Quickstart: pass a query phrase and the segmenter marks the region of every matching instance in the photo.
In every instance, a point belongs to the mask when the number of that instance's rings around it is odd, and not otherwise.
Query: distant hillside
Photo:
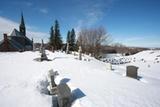
[[[123,53],[121,54],[129,55],[137,53],[144,50],[149,50],[149,48],[137,47],[133,47],[119,46],[103,46],[102,51],[103,54],[110,53]]]

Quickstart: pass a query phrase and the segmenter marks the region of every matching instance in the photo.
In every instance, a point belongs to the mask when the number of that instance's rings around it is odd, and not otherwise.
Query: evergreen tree
[[[68,31],[67,36],[67,40],[66,38],[67,41],[65,42],[70,44],[70,31]]]
[[[52,25],[50,29],[50,33],[49,44],[52,46],[54,46],[54,41],[53,43],[54,39],[54,32],[53,27]]]
[[[50,36],[49,41],[50,47],[51,45],[54,49],[55,50],[61,49],[62,45],[62,39],[60,33],[59,24],[57,20],[56,19],[54,27],[52,26],[51,25],[50,32]]]
[[[73,51],[74,51],[76,47],[75,46],[76,42],[75,44],[76,40],[75,39],[76,35],[74,29],[72,29],[70,35],[70,48],[71,46],[70,50]]]
[[[55,50],[61,49],[62,45],[62,39],[60,33],[59,24],[57,20],[56,19],[54,29],[55,43],[55,47],[54,45]]]

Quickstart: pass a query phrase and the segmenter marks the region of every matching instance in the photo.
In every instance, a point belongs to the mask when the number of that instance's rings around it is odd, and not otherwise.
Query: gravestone
[[[112,70],[112,64],[110,63],[106,63],[106,66],[107,70]]]
[[[66,54],[69,54],[69,43],[67,43],[66,52]]]
[[[137,72],[138,68],[139,67],[133,66],[127,66],[126,76],[137,79],[138,77],[138,70]]]
[[[46,56],[44,45],[43,40],[42,40],[40,52],[41,54],[41,61],[46,60],[48,60],[47,55]]]
[[[49,70],[48,76],[49,88],[50,94],[54,94],[53,95],[57,93],[57,87],[55,86],[57,86],[55,82],[55,78],[58,74],[59,75],[57,71],[54,72],[52,68],[51,70]]]
[[[36,51],[35,44],[33,42],[33,51]]]
[[[79,47],[79,51],[78,49],[79,55],[79,60],[82,60],[82,49],[80,45]]]
[[[52,87],[56,87],[57,86],[55,82],[55,76],[53,75],[51,75],[51,85]]]
[[[36,51],[36,50],[33,38],[32,39],[32,51]]]
[[[44,46],[43,39],[41,40],[40,53],[42,53],[44,49]]]
[[[58,102],[59,107],[71,107],[71,100],[72,96],[71,91],[67,84],[63,83],[64,84],[60,84],[57,86],[57,90]]]

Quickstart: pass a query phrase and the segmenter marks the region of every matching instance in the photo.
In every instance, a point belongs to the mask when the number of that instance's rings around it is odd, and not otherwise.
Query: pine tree
[[[49,42],[50,46],[54,48],[54,50],[56,50],[61,49],[62,45],[62,39],[60,33],[59,24],[57,20],[56,19],[54,27],[52,26],[51,25],[50,31],[50,35]]]
[[[54,32],[53,27],[52,25],[50,29],[50,33],[49,44],[52,46],[54,46],[54,41],[53,43],[54,37]]]
[[[57,20],[56,19],[54,29],[55,43],[55,47],[54,45],[55,50],[61,49],[62,45],[62,39],[60,33],[59,24]]]
[[[67,36],[67,40],[66,38],[67,41],[65,42],[70,44],[70,31],[68,31]]]
[[[70,48],[71,46],[70,50],[73,51],[75,50],[75,43],[76,45],[75,41],[76,43],[75,39],[76,35],[74,29],[72,29],[70,35]]]

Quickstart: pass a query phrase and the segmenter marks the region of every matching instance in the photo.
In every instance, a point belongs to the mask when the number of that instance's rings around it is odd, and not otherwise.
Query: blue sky
[[[55,19],[59,20],[61,33],[64,41],[66,39],[66,35],[68,30],[75,28],[77,32],[83,27],[91,27],[104,26],[108,32],[112,37],[113,43],[118,42],[129,46],[152,47],[160,47],[160,0],[1,0],[0,7],[0,39],[4,38],[3,37],[2,33],[7,32],[7,33],[11,32],[14,27],[18,29],[18,27],[20,20],[21,11],[23,11],[24,16],[27,27],[28,36],[31,38],[33,37],[38,43],[41,39],[48,40],[50,27],[54,24]]]

